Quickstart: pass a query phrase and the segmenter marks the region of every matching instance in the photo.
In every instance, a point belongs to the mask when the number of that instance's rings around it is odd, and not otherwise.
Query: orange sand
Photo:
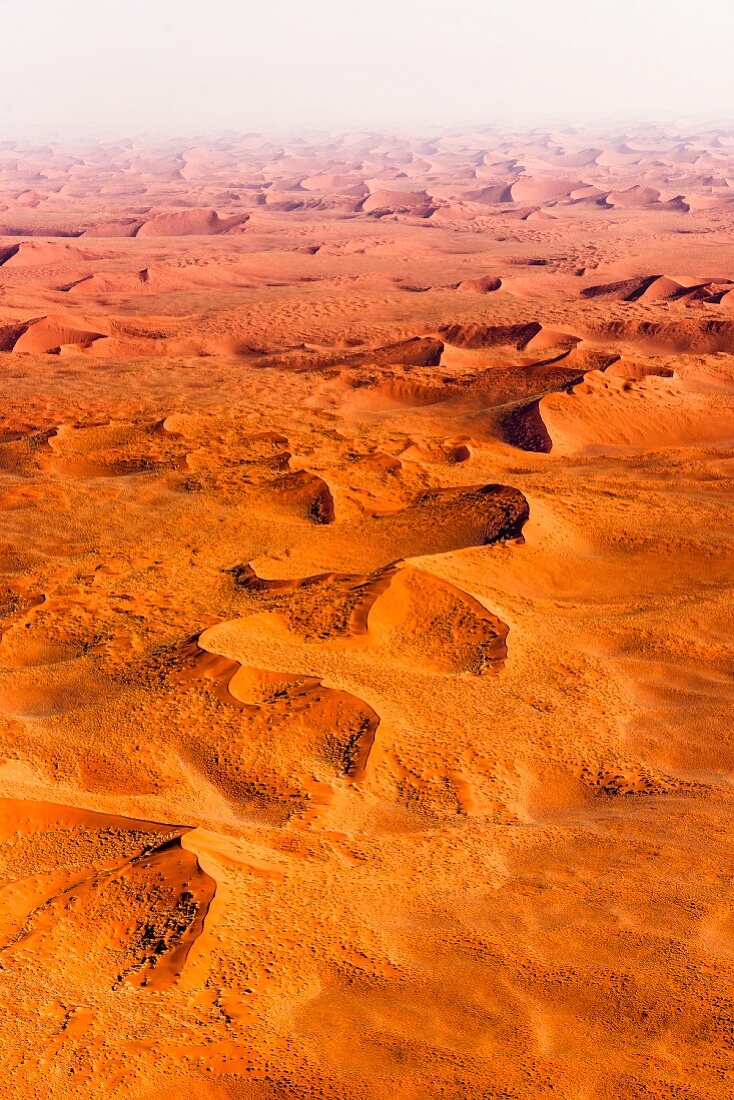
[[[733,1090],[734,901],[731,880],[734,531],[734,131],[687,133],[650,129],[628,134],[456,132],[430,140],[361,132],[320,141],[230,137],[217,142],[0,149],[0,992],[0,1079],[3,1095],[181,1100],[468,1097],[583,1100],[730,1098]]]

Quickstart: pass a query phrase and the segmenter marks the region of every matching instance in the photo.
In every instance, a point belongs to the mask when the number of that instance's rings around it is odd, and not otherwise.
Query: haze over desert
[[[0,1079],[4,1096],[183,1100],[510,1098],[705,1100],[733,1095],[734,958],[732,681],[734,424],[734,127],[497,127],[227,135],[219,138],[0,142]]]

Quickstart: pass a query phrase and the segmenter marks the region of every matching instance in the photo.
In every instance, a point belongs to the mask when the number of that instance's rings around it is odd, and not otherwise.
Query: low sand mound
[[[62,219],[57,220],[50,217],[31,218],[27,208],[21,208],[17,216],[10,216],[0,217],[0,236],[31,238],[79,238],[83,232],[75,223],[70,224]],[[5,209],[0,202],[0,212]]]
[[[520,537],[529,513],[527,501],[519,490],[501,485],[486,485],[474,487],[434,490],[424,493],[407,508],[389,515],[377,515],[364,525],[363,534],[370,556],[379,555],[382,561],[444,553],[472,546],[480,546]]]
[[[224,233],[233,228],[244,224],[249,218],[249,214],[243,214],[224,219],[220,218],[216,210],[210,208],[177,210],[159,214],[144,222],[136,232],[136,237],[171,237],[200,235],[209,236]]]
[[[574,190],[584,186],[583,182],[576,180],[554,178],[538,177],[528,175],[520,177],[511,187],[511,193],[512,201],[524,204],[541,204],[558,201],[569,197]]]
[[[238,284],[243,280],[233,271],[229,280],[231,269],[202,268],[199,264],[183,267],[161,264],[152,264],[135,271],[98,273],[86,276],[59,288],[73,296],[102,297],[113,295],[152,295],[191,290],[200,287],[222,288]]]
[[[401,454],[401,459],[405,460],[444,466],[451,465],[468,461],[472,456],[472,441],[470,437],[465,437],[460,440],[428,441],[422,443],[414,442],[409,443]]]
[[[406,191],[378,190],[371,193],[363,202],[360,207],[363,212],[376,217],[393,214],[400,214],[423,218],[427,218],[437,209],[437,205],[426,191]]]
[[[494,292],[500,290],[502,286],[502,279],[496,276],[486,276],[461,281],[456,289],[460,292],[477,293],[484,294]]]
[[[517,350],[542,351],[553,348],[571,348],[580,341],[580,337],[543,326],[540,322],[535,321],[512,325],[485,325],[477,323],[448,325],[441,328],[440,332],[445,342],[453,347],[464,349],[481,349],[499,347],[511,347]]]
[[[543,209],[537,208],[539,209],[532,209],[526,214],[521,219],[531,223],[538,221],[543,222],[556,221],[557,219],[554,215]]]
[[[351,389],[350,397],[346,404],[348,408],[357,413],[378,414],[400,408],[418,408],[444,402],[461,395],[462,391],[458,386],[441,377],[415,377],[412,372],[405,372],[401,377],[386,371],[374,377],[366,377],[362,374],[346,380]]]
[[[350,354],[347,360],[350,365],[391,365],[436,366],[440,364],[444,348],[444,341],[431,337],[414,337],[409,339],[362,352]]]
[[[594,285],[583,289],[580,294],[584,298],[608,298],[621,301],[664,301],[687,297],[696,294],[701,285],[687,286],[667,276],[659,275],[647,275],[605,284]]]
[[[481,349],[502,346],[509,346],[519,350],[525,347],[527,343],[540,333],[542,326],[538,321],[506,325],[485,325],[478,323],[461,324],[457,323],[441,327],[440,332],[445,342],[453,347],[468,349]]]
[[[358,191],[367,192],[367,187],[359,177],[337,172],[321,172],[308,176],[301,180],[300,187],[304,190],[310,191],[345,192],[354,193]]]
[[[86,659],[80,657],[72,660],[25,665],[18,661],[17,666],[6,669],[0,668],[0,715],[17,719],[46,719],[68,714],[96,704],[105,696],[109,686],[97,674],[95,667]]]
[[[544,352],[563,349],[569,350],[579,343],[581,338],[569,333],[543,326],[538,333],[531,337],[524,346],[522,350],[533,352]]]
[[[29,353],[33,354],[58,353],[63,346],[72,345],[82,349],[89,348],[94,342],[105,338],[107,334],[80,325],[80,319],[65,315],[51,315],[28,322],[25,330],[14,343],[12,350],[17,353]]]
[[[43,467],[54,471],[62,476],[75,479],[105,477],[117,477],[152,471],[159,466],[159,450],[149,438],[134,425],[123,422],[109,423],[87,427],[62,425],[49,435],[47,449],[42,458]]]
[[[299,470],[284,475],[270,483],[268,500],[273,502],[278,510],[299,516],[316,524],[323,525],[333,523],[335,518],[334,500],[328,485],[320,476],[304,470]]]
[[[594,164],[599,156],[603,152],[601,148],[590,147],[585,149],[560,154],[546,158],[548,162],[558,167],[587,167]]]
[[[370,474],[375,474],[379,477],[389,476],[401,472],[403,464],[400,459],[393,455],[390,455],[378,450],[374,450],[366,454],[349,456],[360,470]]]
[[[195,855],[180,844],[187,828],[90,812],[47,803],[0,799],[0,862],[23,866],[26,874],[0,896],[0,939],[4,953],[32,951],[38,957],[59,957],[72,972],[93,966],[98,981],[109,990],[127,985],[169,990],[180,976],[192,946],[201,933],[215,889],[215,881],[203,872]]]
[[[121,272],[117,273],[88,275],[59,288],[74,297],[99,297],[118,294],[129,295],[144,292],[148,280],[145,276],[144,269],[137,272]]]
[[[9,669],[48,666],[65,663],[80,657],[82,651],[78,645],[62,640],[57,641],[40,638],[27,630],[6,630],[0,638],[0,671]]]

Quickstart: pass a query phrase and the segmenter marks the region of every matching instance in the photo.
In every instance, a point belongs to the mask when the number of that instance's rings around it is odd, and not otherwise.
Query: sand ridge
[[[729,1097],[733,958],[730,880],[732,651],[734,392],[734,135],[730,130],[502,131],[488,126],[467,133],[264,136],[0,148],[0,983],[6,1013],[0,1037],[0,1080],[7,1095],[246,1098],[543,1097],[595,1100]]]

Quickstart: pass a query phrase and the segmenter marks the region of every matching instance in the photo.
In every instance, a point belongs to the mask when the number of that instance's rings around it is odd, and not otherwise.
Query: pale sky
[[[130,136],[143,132],[186,136],[227,130],[296,131],[304,127],[350,129],[371,127],[431,129],[456,125],[500,122],[533,125],[547,122],[584,123],[637,120],[662,121],[734,121],[734,0],[425,0],[96,0],[0,0],[3,60],[0,75],[0,139]]]

